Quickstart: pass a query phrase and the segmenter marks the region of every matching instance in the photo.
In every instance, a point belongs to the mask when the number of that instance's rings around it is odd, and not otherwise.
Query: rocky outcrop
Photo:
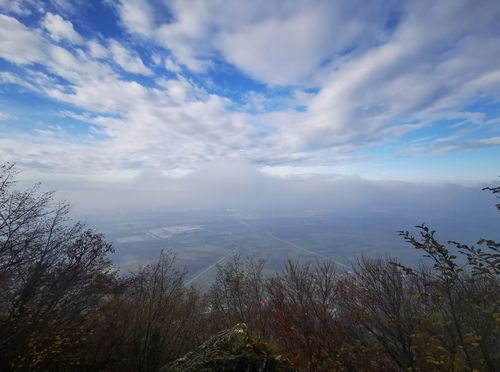
[[[187,354],[183,357],[163,367],[159,372],[222,371],[255,371],[278,372],[291,372],[296,370],[288,361],[278,355],[274,355],[264,343],[259,341],[251,336],[245,324],[241,323],[214,336],[195,350]]]

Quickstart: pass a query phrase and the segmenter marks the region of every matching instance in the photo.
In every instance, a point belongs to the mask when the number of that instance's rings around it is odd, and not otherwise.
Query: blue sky
[[[493,180],[500,172],[500,3],[496,0],[334,1],[268,1],[169,0],[75,1],[0,0],[0,159],[14,162],[33,179],[114,181],[127,180],[150,170],[168,177],[181,177],[210,163],[231,160],[248,164],[274,177],[359,175],[364,178],[421,181],[483,182]]]

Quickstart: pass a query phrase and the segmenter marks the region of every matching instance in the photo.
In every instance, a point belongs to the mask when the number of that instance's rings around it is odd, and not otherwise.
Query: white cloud
[[[86,1],[84,0],[49,0],[52,6],[56,8],[57,10],[63,14],[73,14],[77,12],[82,5],[85,5]]]
[[[59,41],[63,40],[68,41],[75,44],[81,44],[83,41],[82,37],[74,30],[73,24],[69,21],[65,20],[59,15],[48,12],[45,16],[43,23],[44,28],[48,31],[52,39]]]
[[[144,65],[142,59],[131,51],[127,49],[116,40],[110,40],[109,43],[111,53],[115,62],[126,71],[133,73],[147,75],[151,75],[152,71]]]
[[[44,14],[44,4],[37,0],[0,0],[0,11],[5,12],[3,13],[13,14],[21,16],[29,16],[37,13]]]
[[[90,166],[95,169],[140,167],[144,165],[161,167],[167,171],[191,167],[197,162],[237,152],[243,147],[251,145],[254,130],[245,115],[228,112],[225,107],[229,104],[228,100],[208,93],[184,79],[163,80],[157,78],[157,87],[148,88],[136,82],[124,80],[109,67],[107,59],[97,61],[92,58],[92,49],[87,56],[81,49],[72,51],[46,42],[43,49],[48,53],[38,60],[51,73],[68,81],[68,85],[58,84],[42,72],[21,77],[13,72],[1,75],[3,81],[24,86],[51,97],[97,114],[87,115],[64,113],[65,116],[99,125],[102,129],[91,136],[69,136],[62,127],[48,128],[34,137],[30,135],[17,135],[13,141],[12,136],[3,139],[0,154],[3,159],[11,159],[23,164],[63,172],[86,173]],[[38,144],[34,150],[30,143]]]
[[[121,0],[117,7],[121,21],[126,28],[131,32],[143,35],[148,35],[151,33],[153,26],[153,12],[148,2],[140,0]]]
[[[31,31],[16,19],[2,14],[0,14],[0,33],[2,36],[0,39],[0,56],[17,64],[29,64],[39,62],[45,58],[44,43],[42,38],[36,33]]]
[[[477,97],[495,99],[500,98],[500,70],[496,62],[500,57],[499,33],[494,26],[500,10],[493,2],[439,2],[432,6],[409,2],[393,29],[387,31],[381,21],[388,18],[383,6],[370,2],[356,18],[351,13],[354,8],[330,2],[292,2],[279,6],[262,1],[221,4],[203,1],[173,1],[171,23],[161,23],[161,16],[152,17],[146,7],[138,19],[121,18],[130,31],[140,35],[141,39],[102,40],[96,33],[91,40],[82,40],[82,46],[57,44],[11,17],[0,15],[0,56],[16,64],[38,64],[37,69],[24,68],[23,73],[5,72],[0,74],[3,83],[16,84],[49,97],[75,106],[75,112],[64,115],[99,126],[82,135],[69,136],[61,127],[49,128],[39,136],[3,136],[0,156],[54,171],[84,173],[90,170],[124,170],[151,167],[174,173],[195,168],[202,162],[223,158],[243,158],[283,175],[334,172],[338,165],[366,159],[353,153],[356,149],[393,140],[442,119],[460,121],[464,127],[487,127],[488,118],[459,108]],[[274,97],[272,88],[265,94],[252,91],[240,92],[244,102],[240,104],[207,91],[183,75],[181,66],[201,71],[222,56],[251,76],[270,84],[294,84],[304,80],[321,86],[316,93],[299,84],[289,98]],[[438,144],[445,150],[498,145],[498,127],[490,123],[490,132],[483,131],[475,141],[467,141],[464,135],[452,137],[462,128],[448,128],[440,143],[433,138],[411,147],[413,153],[424,152]],[[113,63],[128,72],[153,76],[134,47],[139,41],[148,54],[162,44],[172,52],[160,50],[152,61],[177,74],[174,79],[155,75],[151,87],[128,79]],[[53,40],[68,39],[69,33],[64,32]],[[302,112],[295,111],[296,104],[305,106]],[[283,105],[272,105],[281,98]]]
[[[0,10],[7,13],[12,13],[22,15],[26,15],[31,13],[30,10],[25,7],[22,0],[0,0]]]
[[[182,69],[178,64],[174,62],[172,58],[169,57],[165,58],[160,54],[156,53],[152,53],[152,61],[158,66],[164,67],[167,70],[172,72],[179,73]]]
[[[314,2],[310,4],[301,4],[289,14],[275,14],[260,21],[248,23],[234,29],[225,30],[218,35],[216,45],[228,61],[258,80],[273,84],[290,84],[303,83],[312,75],[316,74],[322,63],[344,49],[362,46],[361,39],[366,42],[377,37],[377,33],[368,33],[373,23],[382,22],[384,18],[374,21],[369,16],[367,10],[372,10],[372,5],[356,6],[358,12],[355,17],[350,17],[353,9],[330,2]]]
[[[151,58],[154,64],[157,65],[157,66],[162,64],[163,59],[161,55],[157,53],[153,53],[151,56]]]
[[[287,115],[282,118],[283,140],[297,147],[310,150],[348,144],[368,144],[390,138],[398,138],[408,130],[418,129],[432,120],[445,119],[451,111],[480,95],[485,95],[494,99],[499,97],[500,69],[494,61],[500,57],[500,45],[496,41],[500,35],[494,26],[500,14],[500,8],[492,2],[484,2],[479,7],[465,1],[449,3],[441,2],[432,7],[412,4],[392,36],[383,44],[370,48],[360,55],[350,58],[335,68],[325,81],[320,92],[309,102],[307,114]],[[467,113],[461,114],[456,112],[457,118],[467,118]],[[408,122],[415,122],[414,126],[407,126]],[[456,22],[459,18],[467,21]],[[424,32],[430,29],[434,32]]]
[[[168,22],[153,22],[150,7],[146,6],[141,9],[135,9],[136,1],[122,1],[118,9],[121,20],[129,32],[150,38],[171,51],[177,61],[192,70],[198,72],[210,67],[209,61],[213,55],[220,53],[227,60],[256,79],[273,84],[291,84],[302,83],[306,77],[313,75],[323,62],[337,53],[350,48],[362,48],[370,42],[382,38],[385,33],[381,28],[390,14],[387,10],[389,6],[376,1],[343,3],[323,0],[287,2],[283,3],[263,1],[235,1],[227,3],[190,0],[168,2],[168,11],[172,15]],[[159,7],[158,12],[168,12]],[[397,6],[398,2],[390,2]],[[137,22],[136,17],[143,21]]]
[[[104,58],[109,56],[109,50],[104,47],[99,41],[95,40],[91,40],[87,42],[87,46],[92,57],[99,59]]]
[[[181,67],[177,64],[170,58],[166,58],[164,62],[165,66],[166,69],[171,71],[174,72],[179,72],[181,71]]]
[[[321,47],[324,43],[324,38],[328,33],[322,26],[322,22],[318,22],[317,15],[310,12],[296,15],[290,19],[282,20],[272,19],[247,26],[235,32],[225,33],[219,36],[218,46],[227,60],[257,79],[273,84],[288,84],[302,81],[315,71],[322,59],[329,55],[329,50]],[[323,49],[318,53],[317,49]],[[279,70],[275,66],[280,66]]]

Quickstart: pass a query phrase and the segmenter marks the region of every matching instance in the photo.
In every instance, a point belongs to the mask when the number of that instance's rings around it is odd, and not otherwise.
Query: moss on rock
[[[251,336],[245,324],[241,323],[230,329],[221,332],[207,341],[192,352],[188,353],[183,357],[163,367],[159,372],[179,372],[202,371],[254,371],[281,372],[296,371],[289,361],[278,355],[274,355],[266,344]]]

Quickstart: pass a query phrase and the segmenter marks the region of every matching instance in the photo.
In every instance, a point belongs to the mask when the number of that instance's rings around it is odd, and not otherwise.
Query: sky
[[[0,0],[0,160],[14,162],[27,180],[41,180],[56,187],[75,191],[97,187],[112,190],[125,183],[132,187],[165,180],[179,189],[186,179],[196,186],[218,177],[213,189],[224,190],[220,183],[245,188],[261,175],[273,179],[361,179],[404,182],[465,184],[490,182],[500,175],[500,2],[496,0],[321,1],[171,0],[72,1]]]

